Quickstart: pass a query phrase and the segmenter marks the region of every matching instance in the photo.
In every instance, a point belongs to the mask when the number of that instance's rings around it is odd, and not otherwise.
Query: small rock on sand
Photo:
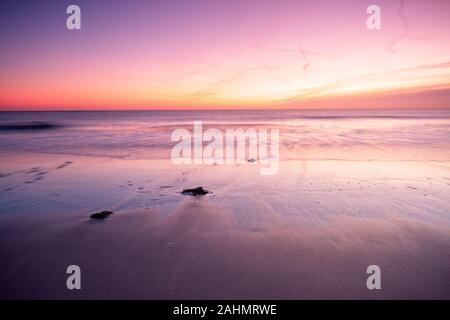
[[[97,212],[91,215],[90,218],[93,219],[104,219],[108,217],[110,215],[114,213],[111,211],[100,211],[102,212]]]

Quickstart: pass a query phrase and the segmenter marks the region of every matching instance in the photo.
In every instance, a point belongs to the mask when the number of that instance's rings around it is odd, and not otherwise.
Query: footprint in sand
[[[43,175],[38,175],[32,180],[35,182],[42,180],[44,178]]]
[[[135,189],[137,189],[137,193],[142,194],[147,194],[152,192],[145,190],[145,187],[140,186]]]
[[[48,171],[43,170],[43,168],[39,167],[35,167],[26,171],[26,173],[32,175],[31,179],[26,181],[25,180],[25,184],[29,184],[37,182],[43,180],[46,174],[47,176],[48,172]]]
[[[34,167],[32,168],[27,170],[26,173],[28,174],[32,174],[40,171],[41,170],[43,169],[40,167]]]
[[[66,167],[73,163],[72,161],[67,161],[62,164],[56,167],[56,169],[61,169]]]

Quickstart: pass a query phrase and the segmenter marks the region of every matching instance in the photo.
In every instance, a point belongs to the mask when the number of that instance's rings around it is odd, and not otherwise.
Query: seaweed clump
[[[92,219],[105,219],[110,215],[114,213],[111,211],[100,211],[102,212],[97,212],[92,214],[90,217]]]
[[[195,187],[197,188],[185,189],[180,193],[184,195],[198,196],[202,196],[207,194],[210,193],[210,192],[202,187]]]

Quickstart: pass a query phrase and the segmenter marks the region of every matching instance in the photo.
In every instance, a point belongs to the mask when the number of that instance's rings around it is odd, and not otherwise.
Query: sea
[[[20,112],[6,111],[0,112],[0,152],[61,154],[128,159],[165,159],[170,157],[170,151],[177,142],[171,141],[171,133],[178,128],[193,130],[194,121],[202,121],[204,129],[213,128],[224,130],[229,128],[256,129],[280,129],[280,159],[286,160],[413,161],[450,161],[450,109],[423,109],[406,110],[217,110],[179,110],[163,111],[157,110],[135,111],[58,111]]]

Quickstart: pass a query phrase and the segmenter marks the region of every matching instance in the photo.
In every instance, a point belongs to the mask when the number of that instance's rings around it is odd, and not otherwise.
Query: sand
[[[136,160],[34,153],[1,152],[2,170],[0,178],[0,270],[0,298],[79,299],[83,298],[106,299],[402,299],[450,299],[450,206],[449,201],[450,163],[445,161],[396,161],[282,160],[279,175],[261,177],[258,165],[190,166],[175,166],[168,160]],[[66,267],[72,264],[80,265],[82,275],[82,290],[66,290]],[[372,264],[380,265],[382,274],[382,290],[368,290],[366,268]],[[202,186],[213,192],[200,198],[179,194],[183,189]],[[113,210],[114,214],[102,221],[89,220],[89,215],[98,210]]]

